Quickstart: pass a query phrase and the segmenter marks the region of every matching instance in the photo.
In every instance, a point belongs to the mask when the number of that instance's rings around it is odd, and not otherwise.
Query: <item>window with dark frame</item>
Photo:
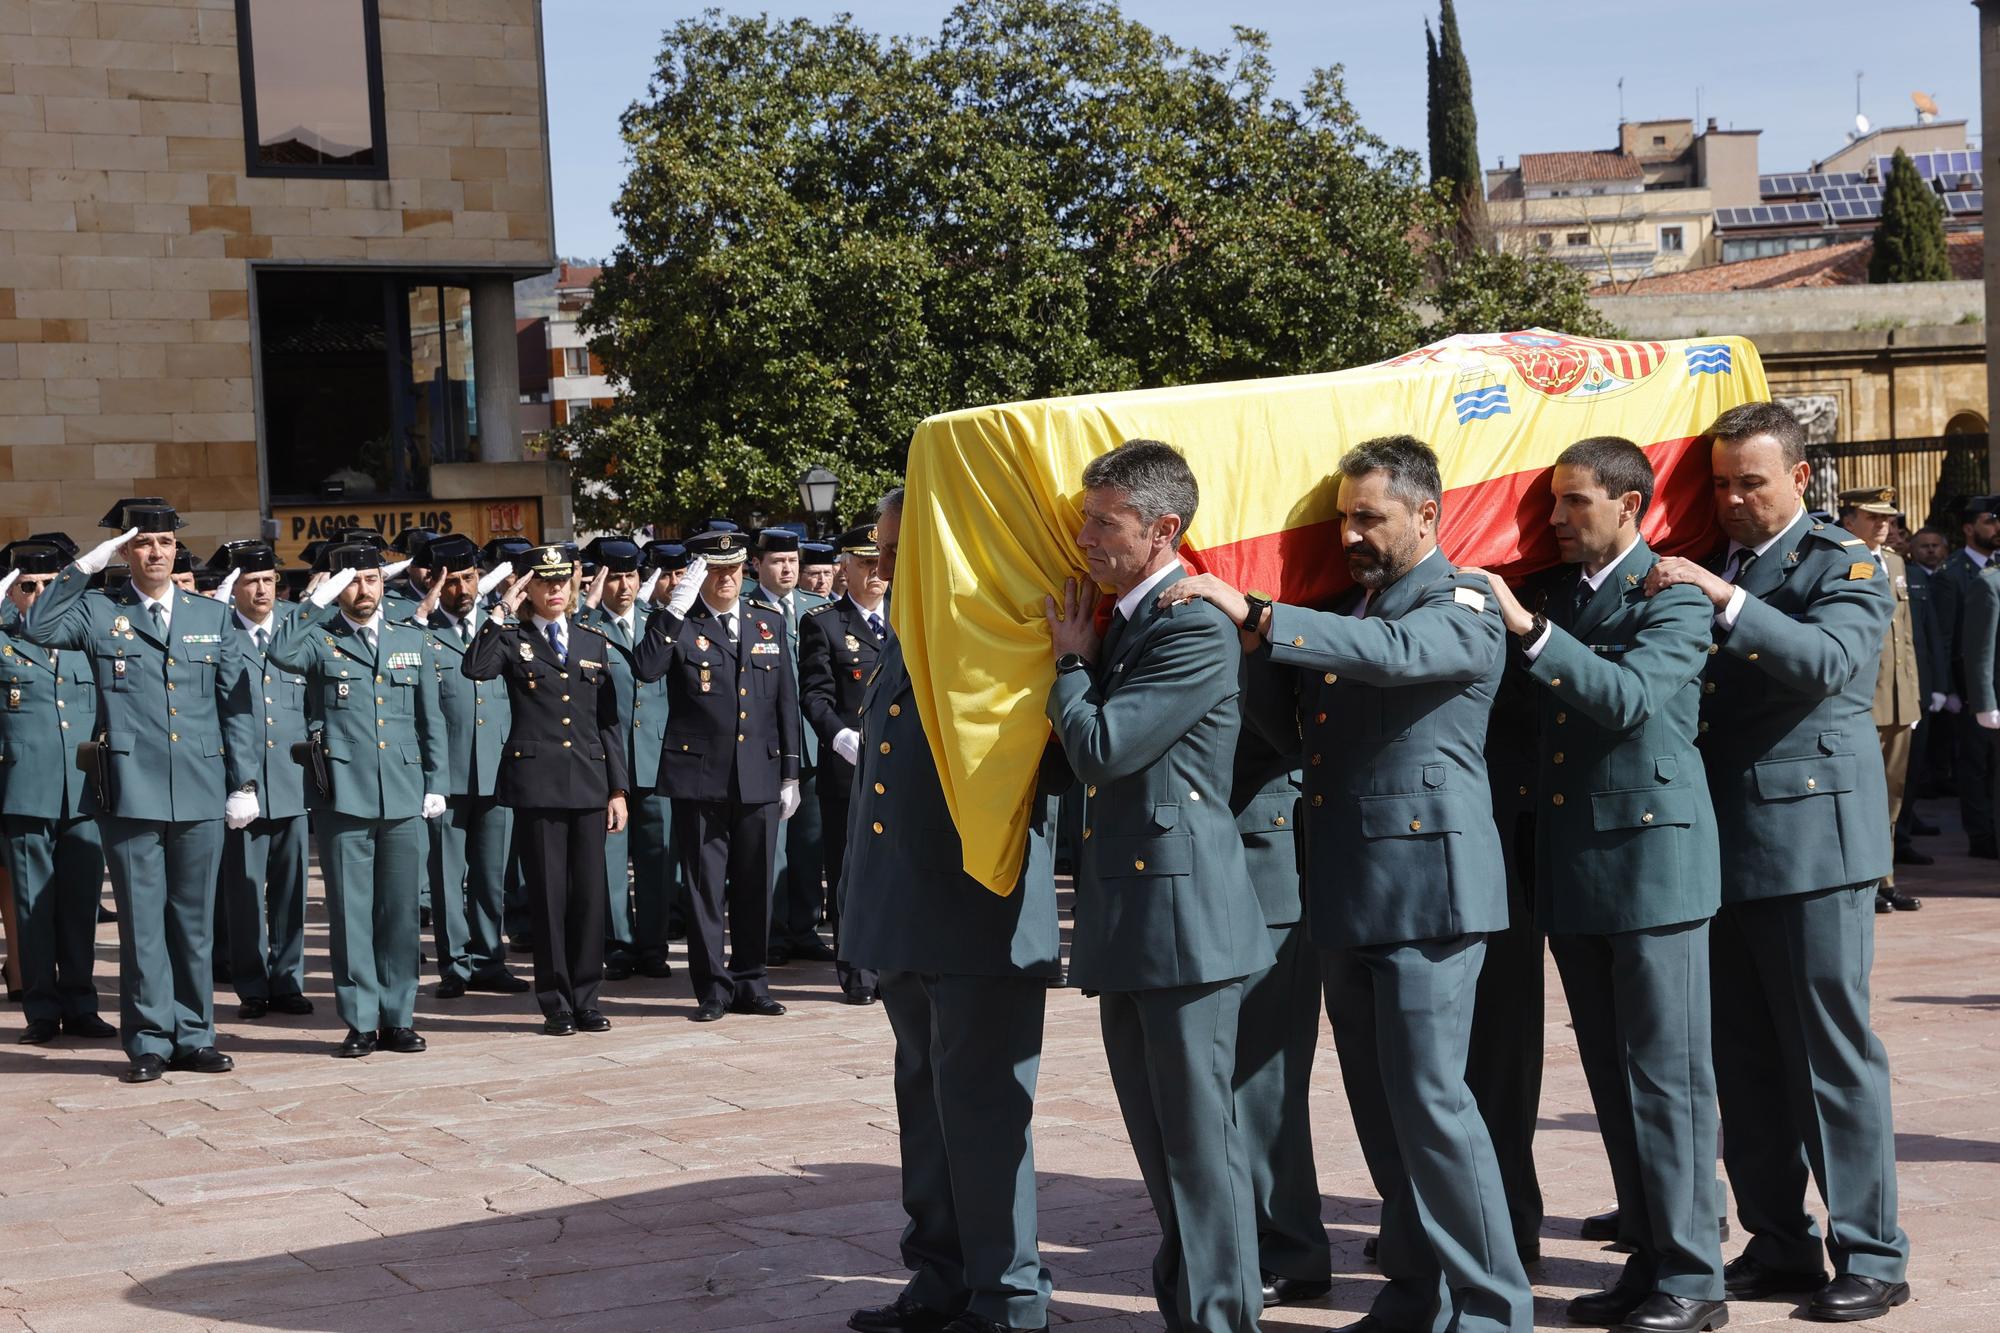
[[[384,122],[382,61],[377,0],[236,0],[247,170],[249,175],[381,179],[388,175]]]

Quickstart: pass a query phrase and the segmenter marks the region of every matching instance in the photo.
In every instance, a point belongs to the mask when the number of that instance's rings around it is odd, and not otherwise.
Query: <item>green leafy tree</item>
[[[815,464],[834,470],[851,514],[900,476],[911,429],[927,415],[957,407],[1059,394],[1335,369],[1407,351],[1432,329],[1439,258],[1429,238],[1450,235],[1454,213],[1411,153],[1390,149],[1361,126],[1335,69],[1318,72],[1296,101],[1273,98],[1265,37],[1243,28],[1224,52],[1189,50],[1125,17],[1107,0],[965,0],[928,41],[875,37],[843,18],[825,24],[705,14],[669,29],[648,93],[621,121],[632,164],[616,208],[625,238],[605,269],[583,323],[621,392],[614,406],[586,412],[551,442],[576,468],[579,522],[605,528],[753,510],[795,512],[797,476]],[[1569,296],[1556,277],[1534,270],[1485,292],[1484,327],[1559,323]],[[1445,277],[1453,311],[1486,279]]]
[[[1447,250],[1441,258],[1439,278],[1429,294],[1434,314],[1424,333],[1426,342],[1461,332],[1529,327],[1542,327],[1584,337],[1615,338],[1623,335],[1588,302],[1588,280],[1582,272],[1559,262],[1482,249],[1465,251]]]
[[[1429,82],[1429,161],[1432,182],[1448,184],[1456,216],[1455,237],[1459,249],[1466,252],[1484,245],[1488,231],[1471,77],[1452,0],[1441,0],[1438,35],[1434,41],[1426,24]]]
[[[1951,278],[1944,228],[1944,211],[1941,201],[1917,172],[1908,154],[1899,147],[1893,158],[1883,193],[1882,217],[1874,233],[1874,245],[1868,273],[1872,283],[1945,281]]]

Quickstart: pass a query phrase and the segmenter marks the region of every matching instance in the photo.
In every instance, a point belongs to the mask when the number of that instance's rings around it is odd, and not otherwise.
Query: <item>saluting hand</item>
[[[1060,607],[1056,596],[1045,597],[1045,616],[1050,630],[1053,656],[1058,659],[1073,651],[1087,662],[1095,662],[1101,645],[1101,637],[1095,625],[1095,612],[1102,596],[1093,590],[1087,590],[1076,578],[1066,579]]]
[[[529,589],[529,576],[517,577],[502,596],[499,607],[507,617],[517,619],[520,607],[525,599]]]
[[[432,571],[432,578],[417,611],[417,618],[420,623],[427,621],[439,607],[443,583],[448,572],[440,568]]]
[[[1645,587],[1648,596],[1654,596],[1667,587],[1683,584],[1694,586],[1707,596],[1718,610],[1726,606],[1735,590],[1734,586],[1700,564],[1681,557],[1661,557],[1647,577]]]

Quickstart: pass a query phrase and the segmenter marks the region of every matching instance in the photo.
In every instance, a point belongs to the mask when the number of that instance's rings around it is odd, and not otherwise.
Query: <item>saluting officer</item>
[[[663,872],[656,885],[638,884],[635,908],[635,942],[640,959],[639,970],[649,977],[669,977],[673,971],[667,960],[670,939],[685,939],[687,927],[687,896],[672,823],[672,802],[658,784],[657,770],[656,785],[650,800],[655,803],[664,835],[666,851]],[[653,541],[644,548],[650,570],[641,584],[640,603],[645,607],[648,620],[666,604],[687,569],[690,559],[685,546],[675,541]]]
[[[313,1005],[305,996],[304,926],[306,913],[309,833],[303,771],[292,755],[292,747],[306,737],[306,680],[302,675],[273,666],[266,658],[279,626],[298,612],[276,602],[277,562],[273,548],[260,540],[225,542],[208,563],[223,572],[230,592],[232,631],[240,636],[249,665],[236,704],[252,718],[260,736],[252,756],[260,798],[260,816],[246,827],[226,831],[222,887],[232,981],[239,999],[238,1018],[260,1019],[272,1010],[295,1015],[312,1013]]]
[[[309,609],[281,624],[266,656],[269,663],[307,679],[310,715],[320,723],[333,782],[330,798],[313,800],[327,904],[336,1010],[349,1029],[335,1054],[347,1058],[365,1057],[379,1048],[402,1053],[422,1052],[427,1043],[413,1028],[420,950],[419,904],[424,892],[428,846],[426,821],[444,814],[448,758],[445,722],[422,630],[386,618],[382,611],[382,549],[372,544],[348,543],[325,550],[326,575],[308,595]]]
[[[830,842],[837,835],[823,828],[817,778],[821,766],[820,741],[808,718],[802,728],[800,811],[786,823],[776,850],[769,964],[779,967],[795,957],[825,961],[834,956],[817,934],[816,925],[829,881],[837,884],[837,870],[828,875]],[[796,533],[778,528],[759,532],[754,550],[758,578],[744,587],[743,601],[781,614],[786,626],[786,657],[796,685],[800,681],[800,619],[827,600],[802,588],[800,542]]]
[[[439,975],[435,993],[438,999],[456,999],[471,991],[514,995],[529,990],[529,982],[508,970],[503,924],[506,876],[512,848],[513,812],[497,801],[497,777],[512,718],[504,681],[474,682],[464,675],[461,665],[485,617],[482,593],[505,578],[507,565],[482,574],[479,548],[461,534],[436,536],[420,548],[415,565],[427,590],[412,619],[423,631],[445,723],[448,761],[445,780],[446,813],[429,822],[428,856],[433,940]]]
[[[528,553],[535,549],[535,543],[523,536],[503,536],[490,539],[481,549],[490,574],[499,576],[497,582],[482,581],[481,608],[487,612],[495,608],[516,579],[515,570],[526,570]],[[511,953],[533,953],[531,914],[525,891],[517,847],[510,846],[505,882],[504,905],[504,926]]]
[[[83,808],[96,814],[119,912],[122,1043],[132,1064],[120,1077],[132,1083],[156,1081],[167,1067],[214,1074],[234,1068],[232,1059],[214,1048],[212,927],[225,819],[242,828],[259,812],[253,756],[261,746],[251,717],[233,702],[248,664],[221,602],[175,588],[172,579],[179,515],[159,498],[134,498],[114,505],[101,524],[122,532],[78,558],[56,577],[21,630],[21,637],[38,646],[87,653],[98,693],[97,739],[108,790],[87,792]],[[124,550],[131,578],[117,593],[90,591],[87,582]]]
[[[642,902],[667,892],[672,861],[669,802],[656,791],[667,713],[667,694],[665,682],[638,683],[632,661],[652,610],[640,601],[642,551],[635,542],[602,535],[590,542],[583,553],[599,567],[594,583],[595,603],[579,611],[576,623],[602,634],[611,648],[606,660],[615,689],[628,777],[628,827],[606,835],[608,922],[604,979],[623,980],[636,971],[650,977],[670,977],[663,936],[656,955],[648,956],[641,927],[663,917],[661,909],[641,909]]]
[[[690,907],[689,968],[698,1008],[693,1021],[714,1022],[729,1010],[775,1017],[786,1011],[767,990],[767,953],[775,838],[799,805],[800,723],[797,690],[785,659],[784,622],[775,613],[739,602],[746,545],[734,531],[708,531],[688,539],[691,564],[662,611],[652,616],[634,662],[639,681],[668,680],[669,717],[661,768],[661,790],[673,800],[673,829]],[[725,910],[731,953],[724,958]]]
[[[1873,953],[1875,884],[1891,866],[1885,783],[1872,713],[1875,676],[1894,599],[1861,540],[1809,516],[1801,501],[1811,476],[1804,430],[1784,406],[1760,401],[1726,410],[1710,428],[1717,518],[1730,543],[1721,573],[1676,557],[1661,560],[1647,582],[1650,589],[1692,582],[1713,605],[1713,643],[1703,688],[1702,749],[1720,837],[1723,902],[1711,929],[1715,1067],[1727,1172],[1750,1244],[1723,1272],[1731,1300],[1807,1294],[1810,1316],[1839,1322],[1873,1318],[1908,1300],[1908,1237],[1897,1223],[1895,1152],[1886,1051],[1869,1026],[1869,974]],[[1819,1184],[1830,1222],[1824,1241],[1805,1205],[1809,1171]],[[1825,1252],[1834,1260],[1831,1283],[1821,1266]]]
[[[535,990],[549,1036],[608,1031],[611,1025],[596,1004],[604,966],[606,834],[623,830],[627,819],[627,753],[605,638],[571,618],[576,562],[562,546],[546,545],[532,550],[493,618],[487,619],[461,668],[474,681],[507,676],[512,725],[498,780],[499,800],[513,809],[523,877],[534,918]],[[525,601],[531,614],[516,620]]]
[[[887,582],[880,569],[876,524],[843,532],[836,545],[848,574],[847,592],[837,601],[818,606],[802,620],[800,628],[802,707],[809,727],[821,741],[822,777],[818,790],[830,880],[835,890],[835,935],[838,942],[838,915],[862,698],[884,650],[894,638],[886,619]],[[880,992],[876,972],[841,958],[836,967],[845,1003],[858,1005],[873,1003]]]
[[[88,654],[43,649],[19,637],[20,623],[73,553],[46,537],[10,543],[0,554],[9,569],[0,584],[7,593],[0,636],[0,673],[7,699],[0,713],[0,815],[4,815],[6,867],[15,893],[18,931],[8,942],[21,970],[22,1009],[27,1024],[18,1041],[44,1045],[61,1032],[78,1037],[106,1038],[118,1031],[99,1017],[93,973],[95,932],[105,861],[97,824],[86,814],[85,778],[73,762],[77,744],[92,736],[98,703]]]
[[[1526,675],[1539,686],[1540,743],[1537,908],[1562,978],[1618,1199],[1619,1230],[1635,1251],[1615,1285],[1570,1302],[1571,1322],[1670,1333],[1694,1333],[1726,1322],[1713,1167],[1716,1129],[1709,1007],[1709,923],[1720,901],[1716,824],[1695,746],[1711,608],[1694,589],[1674,586],[1649,597],[1644,583],[1657,559],[1638,531],[1655,489],[1653,469],[1641,448],[1619,437],[1594,437],[1566,448],[1553,468],[1551,523],[1564,561],[1579,568],[1550,591],[1546,614],[1529,612],[1502,580],[1487,576]]]

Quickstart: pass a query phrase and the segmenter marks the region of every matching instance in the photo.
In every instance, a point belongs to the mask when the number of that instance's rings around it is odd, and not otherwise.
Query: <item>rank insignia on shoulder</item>
[[[1453,600],[1455,604],[1469,607],[1478,612],[1483,612],[1486,608],[1486,597],[1474,588],[1459,587],[1453,589]]]
[[[532,643],[524,641],[519,645],[518,652],[522,661],[532,661],[534,657],[534,649]]]
[[[1871,579],[1876,571],[1876,567],[1873,561],[1851,563],[1846,576],[1848,581]]]
[[[1840,544],[1845,547],[1861,546],[1865,544],[1861,538],[1848,538],[1841,541]]]

